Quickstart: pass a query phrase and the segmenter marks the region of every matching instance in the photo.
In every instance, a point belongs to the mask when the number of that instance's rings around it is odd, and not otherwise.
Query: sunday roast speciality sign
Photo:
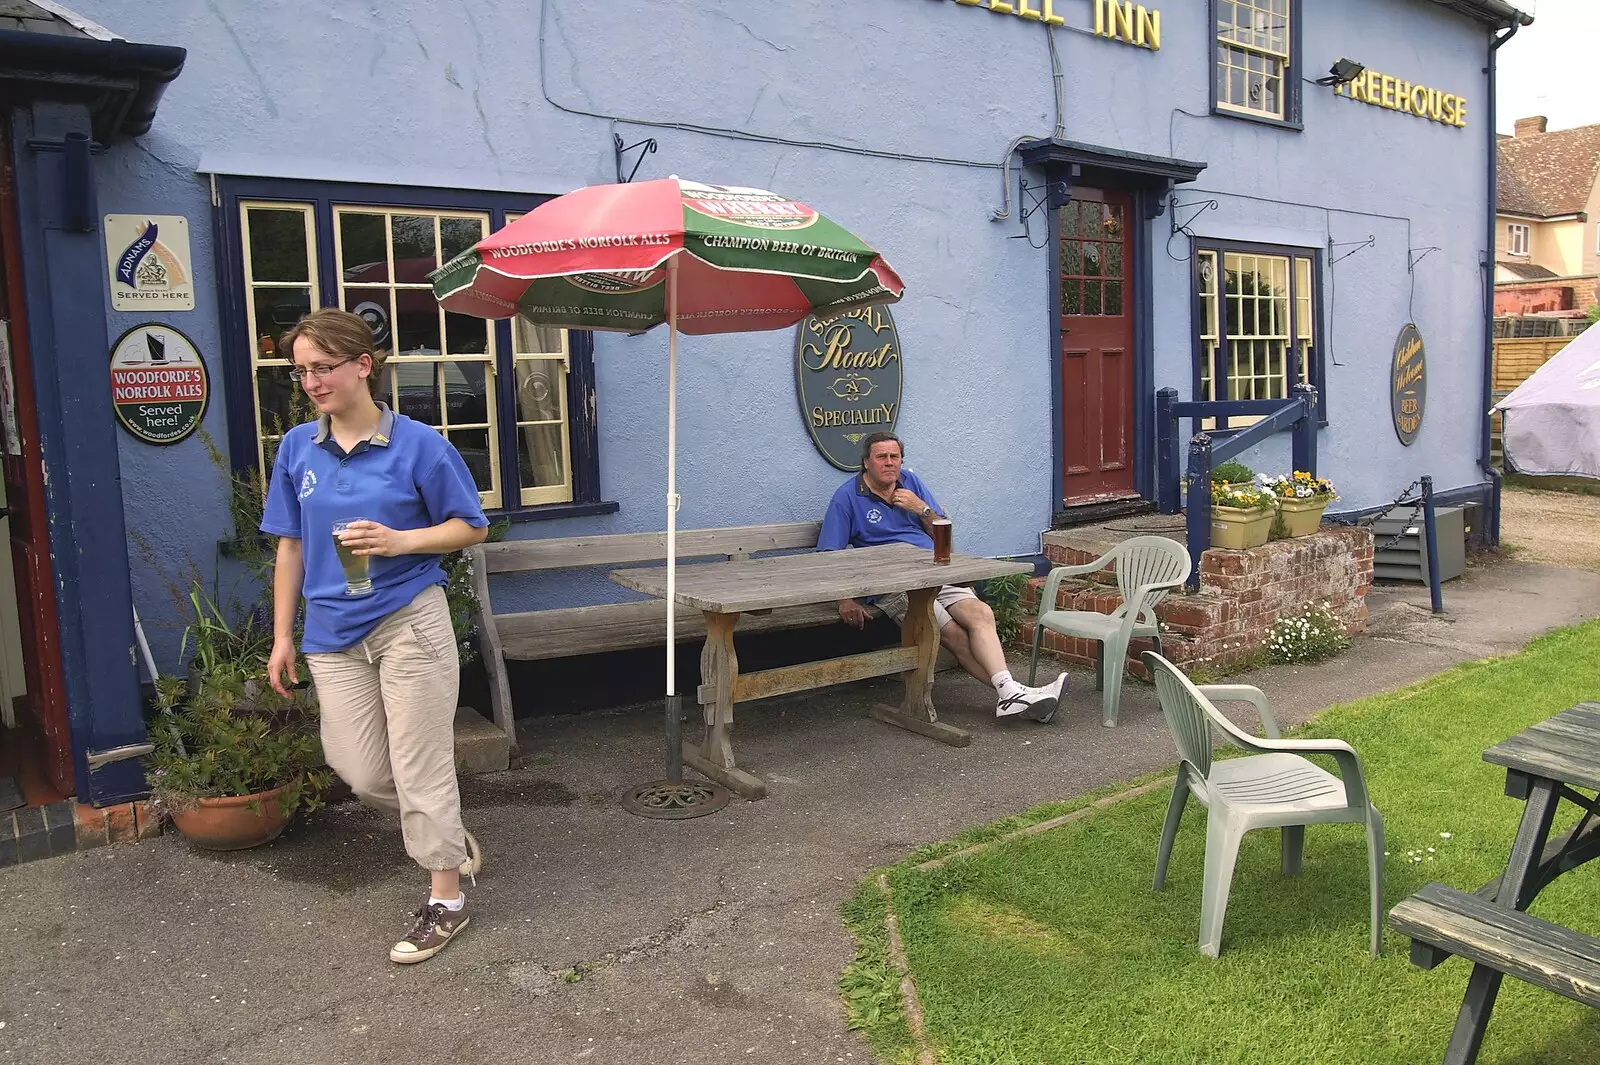
[[[901,350],[898,335],[887,307],[873,305],[822,323],[813,315],[798,326],[795,353],[797,393],[806,428],[819,452],[832,465],[847,472],[861,470],[860,441],[872,431],[893,431],[899,412],[903,384]]]

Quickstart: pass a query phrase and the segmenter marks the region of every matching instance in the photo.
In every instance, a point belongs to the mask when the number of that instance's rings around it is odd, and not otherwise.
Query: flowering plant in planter
[[[1210,539],[1212,547],[1237,550],[1257,547],[1266,542],[1275,512],[1271,494],[1252,483],[1236,484],[1213,481]]]
[[[1246,483],[1242,484],[1212,481],[1212,506],[1227,507],[1242,510],[1259,510],[1269,508],[1273,505],[1273,497],[1266,489]]]
[[[1291,476],[1270,477],[1264,474],[1258,478],[1260,486],[1272,495],[1279,511],[1278,529],[1273,536],[1292,537],[1308,536],[1318,532],[1323,512],[1338,496],[1333,483],[1325,478],[1318,478],[1305,471],[1294,471]]]
[[[1291,476],[1278,475],[1274,478],[1264,473],[1258,476],[1258,484],[1278,500],[1290,500],[1331,502],[1339,498],[1334,485],[1329,479],[1316,477],[1306,471],[1294,471]]]

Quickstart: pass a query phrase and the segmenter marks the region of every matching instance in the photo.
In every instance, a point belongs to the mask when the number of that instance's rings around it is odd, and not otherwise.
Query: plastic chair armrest
[[[1352,808],[1366,809],[1370,804],[1363,769],[1358,753],[1347,742],[1334,739],[1278,739],[1267,741],[1257,741],[1262,752],[1269,753],[1319,754],[1331,756],[1335,762],[1345,786],[1348,805]]]
[[[1199,691],[1214,702],[1224,701],[1249,703],[1256,709],[1267,738],[1271,740],[1278,740],[1281,735],[1278,725],[1270,710],[1267,697],[1260,689],[1249,685],[1234,685],[1219,684],[1197,686]]]
[[[1095,561],[1084,565],[1054,567],[1050,571],[1041,590],[1038,616],[1042,617],[1047,612],[1055,610],[1061,584],[1065,578],[1093,573],[1104,569],[1111,556],[1105,555]]]

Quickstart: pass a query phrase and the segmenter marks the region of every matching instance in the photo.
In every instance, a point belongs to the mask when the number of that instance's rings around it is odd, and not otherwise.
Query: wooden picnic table
[[[684,742],[683,761],[697,771],[751,800],[766,796],[765,782],[737,767],[730,742],[736,703],[878,676],[904,674],[905,696],[900,708],[874,706],[869,712],[874,718],[961,747],[970,743],[970,733],[938,721],[931,694],[940,642],[933,610],[937,588],[1032,571],[1032,565],[954,553],[949,564],[934,564],[930,550],[905,544],[888,545],[679,566],[676,577],[676,603],[704,613],[707,632],[697,699],[704,709],[705,733],[700,745]],[[902,646],[819,661],[740,674],[732,636],[741,614],[762,614],[770,610],[896,593],[907,593],[909,606],[902,628]],[[664,567],[614,570],[610,578],[620,585],[661,599],[667,597]]]
[[[1390,925],[1413,938],[1412,961],[1429,969],[1453,953],[1470,959],[1475,963],[1444,1060],[1445,1065],[1470,1065],[1476,1060],[1503,976],[1507,974],[1575,1000],[1600,1008],[1600,938],[1525,914],[1540,892],[1562,875],[1600,857],[1600,799],[1582,792],[1600,793],[1600,703],[1586,702],[1564,711],[1491,747],[1482,755],[1486,761],[1506,768],[1505,794],[1525,804],[1504,874],[1470,895],[1432,883],[1393,909]],[[1569,802],[1584,811],[1576,826],[1553,841],[1548,837],[1561,802]]]

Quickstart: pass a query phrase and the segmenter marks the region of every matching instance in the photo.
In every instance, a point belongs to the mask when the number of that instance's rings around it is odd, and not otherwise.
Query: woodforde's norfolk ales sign
[[[844,471],[860,471],[860,442],[872,431],[893,431],[899,411],[903,384],[901,350],[898,335],[887,307],[873,305],[824,322],[812,315],[798,325],[795,348],[796,393],[808,432],[819,452],[832,465]]]

